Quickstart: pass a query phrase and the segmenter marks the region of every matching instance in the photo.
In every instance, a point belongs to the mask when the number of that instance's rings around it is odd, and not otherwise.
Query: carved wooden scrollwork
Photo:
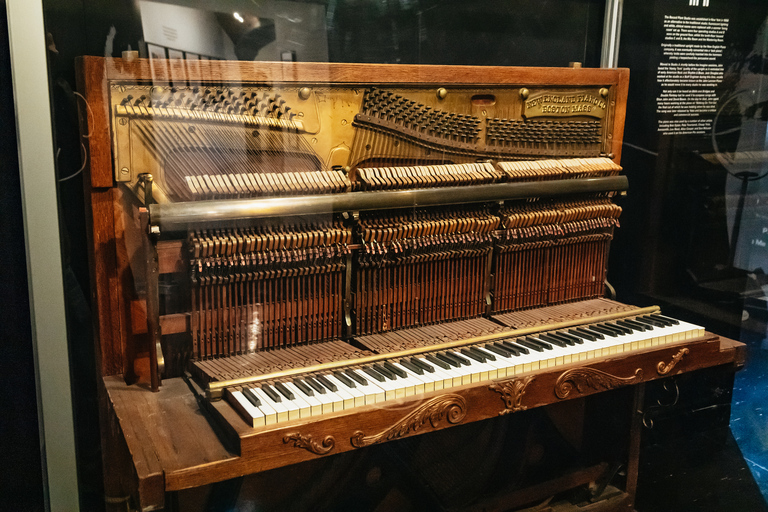
[[[657,371],[659,375],[666,375],[671,372],[674,367],[681,361],[684,356],[691,351],[687,348],[683,348],[675,354],[669,364],[667,364],[662,361],[657,364]]]
[[[495,383],[489,386],[490,390],[500,393],[501,397],[505,404],[505,408],[499,412],[500,416],[511,412],[515,412],[528,409],[520,403],[527,387],[534,378],[534,376],[529,376],[523,379],[512,379]]]
[[[625,385],[640,381],[643,376],[643,372],[641,368],[637,368],[633,376],[623,378],[615,376],[603,371],[587,367],[582,367],[569,370],[560,375],[555,385],[555,393],[558,398],[563,399],[567,398],[575,387],[580,394],[585,386],[595,389],[601,389],[610,390]]]
[[[302,448],[319,455],[323,455],[329,453],[335,446],[335,439],[329,435],[324,438],[321,444],[312,438],[312,435],[303,435],[299,433],[291,433],[283,436],[283,442],[287,444],[288,443],[293,442],[293,447]]]
[[[368,446],[386,440],[396,439],[404,436],[410,432],[417,430],[429,422],[434,429],[444,417],[448,423],[453,424],[461,422],[466,415],[466,400],[459,394],[448,394],[431,399],[390,427],[378,434],[367,436],[361,431],[354,432],[350,440],[351,444],[358,448]]]

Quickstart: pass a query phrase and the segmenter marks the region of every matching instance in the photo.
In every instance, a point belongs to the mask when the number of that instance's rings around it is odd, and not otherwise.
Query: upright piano
[[[740,364],[742,345],[661,313],[658,307],[634,307],[605,297],[608,250],[622,210],[614,200],[629,188],[619,166],[629,77],[626,69],[522,68],[114,59],[83,57],[79,63],[82,140],[85,153],[95,327],[107,503],[116,508],[201,510],[233,482],[243,492],[243,476],[267,475],[249,488],[261,496],[258,510],[408,510],[408,491],[387,492],[379,501],[366,503],[359,492],[337,491],[333,502],[318,498],[331,468],[385,448],[410,461],[401,468],[433,493],[447,496],[467,482],[459,463],[452,478],[445,458],[467,450],[476,459],[495,460],[497,495],[488,483],[471,497],[447,505],[439,496],[422,507],[462,510],[519,510],[574,490],[587,492],[590,510],[632,510],[638,467],[638,444],[644,383],[707,367]],[[589,460],[539,477],[504,451],[510,442],[522,443],[524,460],[536,462],[537,430],[512,440],[516,418],[533,418],[538,409],[548,426]],[[363,479],[369,485],[381,479],[371,465]],[[482,432],[509,432],[484,443]],[[503,471],[517,470],[514,486]]]

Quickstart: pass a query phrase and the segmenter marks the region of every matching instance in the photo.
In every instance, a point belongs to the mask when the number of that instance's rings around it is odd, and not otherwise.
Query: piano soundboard
[[[121,411],[124,392],[113,376],[121,376],[126,390],[147,387],[159,395],[178,392],[181,377],[236,457],[213,465],[221,469],[189,468],[199,483],[272,468],[463,423],[472,422],[735,359],[731,349],[701,327],[665,316],[657,307],[639,308],[603,298],[610,243],[622,212],[614,199],[629,187],[619,165],[628,79],[627,70],[388,66],[123,60],[83,57],[78,84],[90,108],[82,120],[89,160],[88,174],[99,362],[121,428],[131,430],[142,421]]]

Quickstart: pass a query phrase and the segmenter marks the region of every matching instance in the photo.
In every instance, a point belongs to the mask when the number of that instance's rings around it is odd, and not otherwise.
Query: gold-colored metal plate
[[[564,117],[585,116],[600,119],[605,117],[608,106],[606,101],[599,92],[587,91],[569,91],[565,92],[541,91],[531,95],[524,101],[522,115],[527,119],[542,117],[555,117],[560,118]]]

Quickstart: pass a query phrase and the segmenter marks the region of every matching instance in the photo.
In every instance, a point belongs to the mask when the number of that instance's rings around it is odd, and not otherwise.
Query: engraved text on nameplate
[[[546,117],[560,117],[587,116],[601,119],[605,117],[607,105],[606,101],[597,94],[588,92],[571,92],[564,94],[544,91],[530,96],[523,103],[523,110],[522,115],[527,118]]]

